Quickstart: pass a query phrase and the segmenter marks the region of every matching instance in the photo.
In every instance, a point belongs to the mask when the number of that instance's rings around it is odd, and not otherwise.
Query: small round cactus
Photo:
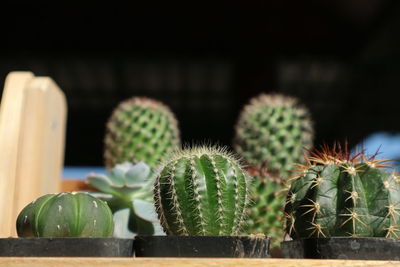
[[[111,169],[117,164],[127,162],[137,163],[143,161],[153,168],[159,164],[165,155],[176,149],[180,144],[179,130],[177,121],[174,115],[168,107],[159,101],[143,97],[134,97],[120,103],[113,112],[107,124],[106,128],[104,158],[106,167]]]
[[[385,171],[387,161],[382,159],[375,159],[376,155],[369,157],[362,153],[351,155],[346,149],[342,150],[339,146],[329,148],[325,146],[321,151],[313,153],[305,165],[299,165],[299,176],[294,178],[288,194],[285,208],[286,226],[286,232],[294,239],[300,238],[341,236],[358,237],[399,237],[400,231],[400,178],[393,173]]]
[[[161,224],[167,235],[214,236],[239,234],[245,215],[245,211],[249,201],[248,186],[248,174],[242,168],[237,160],[223,149],[212,147],[198,147],[181,150],[170,155],[169,159],[163,163],[156,180],[154,192],[157,211]]]
[[[113,219],[111,211],[105,202],[86,193],[62,193],[58,194],[48,194],[41,197],[26,206],[20,213],[16,223],[18,237],[111,237],[113,230]]]
[[[282,178],[286,178],[290,175],[289,171],[294,168],[293,163],[304,162],[304,155],[303,150],[312,148],[313,130],[311,120],[308,110],[304,107],[298,104],[297,99],[278,94],[266,95],[265,93],[251,99],[249,104],[244,107],[239,117],[236,127],[236,132],[234,140],[234,148],[244,159],[249,165],[261,168],[267,168],[270,173]]]

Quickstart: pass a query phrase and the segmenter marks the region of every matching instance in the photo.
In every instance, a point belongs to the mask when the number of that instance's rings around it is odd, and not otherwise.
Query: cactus
[[[126,215],[129,218],[125,220],[123,217],[117,217],[129,222],[124,226],[117,222],[120,226],[130,230],[127,234],[125,230],[122,234],[113,234],[118,237],[132,237],[135,233],[139,234],[148,235],[154,234],[159,225],[155,210],[153,199],[152,189],[154,182],[149,166],[142,162],[140,162],[134,165],[130,162],[126,162],[121,164],[117,164],[110,172],[108,176],[100,174],[89,174],[86,179],[89,184],[101,192],[103,194],[93,194],[107,201],[114,214],[120,214],[119,211],[123,210],[127,210]],[[121,229],[114,230],[121,232]]]
[[[58,194],[48,194],[41,197],[26,206],[20,213],[17,219],[16,225],[17,229],[17,233],[19,237],[110,237],[113,231],[113,220],[111,210],[103,201],[85,193],[62,193]]]
[[[180,143],[179,131],[175,117],[168,107],[158,101],[152,99],[141,97],[135,97],[121,102],[113,112],[107,124],[106,129],[104,158],[106,167],[111,168],[117,164],[128,161],[134,163],[143,161],[151,167],[156,167],[165,155],[173,151]]]
[[[294,163],[304,162],[303,148],[310,149],[312,145],[313,131],[309,113],[306,108],[299,105],[296,99],[277,94],[271,95],[262,94],[250,100],[249,104],[245,106],[239,117],[236,127],[236,132],[234,140],[234,148],[245,160],[249,165],[261,168],[266,168],[275,175],[283,178],[287,177]]]
[[[245,210],[249,202],[248,189],[248,174],[242,168],[238,161],[224,149],[215,147],[196,147],[177,151],[170,156],[168,160],[163,163],[155,182],[154,195],[157,212],[162,226],[167,235],[213,236],[226,235],[237,235],[245,218]]]
[[[250,194],[251,200],[251,204],[247,212],[248,216],[245,225],[244,232],[248,234],[258,234],[262,233],[271,237],[272,247],[279,247],[284,235],[283,227],[282,226],[284,222],[283,209],[285,204],[286,188],[286,183],[280,178],[270,176],[265,169],[260,170],[260,169],[253,167],[248,167],[247,169],[252,178],[253,181],[251,186],[252,190]]]
[[[299,166],[300,175],[294,178],[288,194],[285,208],[286,226],[286,233],[294,238],[345,236],[354,237],[398,237],[400,229],[400,212],[400,188],[399,184],[400,180],[394,173],[390,174],[385,170],[388,160],[375,159],[376,155],[366,156],[363,152],[351,155],[347,150],[337,146],[329,149],[326,145],[322,150],[315,152],[307,159],[307,163]]]

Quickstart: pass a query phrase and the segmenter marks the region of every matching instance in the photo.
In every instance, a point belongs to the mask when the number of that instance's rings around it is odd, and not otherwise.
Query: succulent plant
[[[284,235],[284,231],[282,226],[284,223],[283,209],[285,204],[285,198],[287,190],[285,181],[277,177],[270,176],[266,170],[253,167],[248,167],[247,170],[252,178],[250,198],[251,199],[251,203],[247,211],[248,215],[244,229],[244,233],[249,234],[264,234],[271,237],[271,243],[272,247],[279,247]]]
[[[224,149],[215,147],[208,147],[202,146],[176,151],[162,165],[156,179],[154,190],[155,203],[161,224],[167,235],[215,236],[222,235],[238,235],[245,218],[245,211],[249,201],[248,190],[249,177],[235,158]]]
[[[239,117],[236,127],[236,132],[234,140],[234,149],[243,157],[247,164],[260,168],[266,168],[275,176],[286,178],[290,175],[289,172],[293,167],[294,163],[304,162],[304,157],[303,148],[310,149],[312,145],[313,133],[312,125],[309,113],[307,109],[299,104],[297,99],[278,94],[266,95],[265,93],[251,99],[249,104],[244,107]]]
[[[111,168],[120,163],[128,161],[133,163],[137,163],[143,161],[151,167],[156,167],[164,157],[166,155],[174,150],[180,143],[179,131],[175,117],[169,108],[160,102],[155,100],[143,97],[134,97],[120,103],[113,112],[106,126],[105,145],[104,157],[106,167]]]
[[[107,202],[114,213],[114,217],[116,224],[114,236],[121,237],[132,237],[134,233],[141,234],[154,234],[159,227],[159,225],[154,206],[152,190],[154,182],[151,172],[150,167],[141,161],[135,165],[129,162],[126,162],[121,164],[117,164],[110,172],[108,176],[101,174],[89,174],[87,178],[87,182],[102,193],[100,194],[92,193]],[[129,232],[121,230],[121,227],[129,228]]]
[[[103,201],[85,193],[61,193],[59,194],[48,194],[41,197],[26,206],[20,213],[17,219],[16,225],[17,229],[17,233],[19,237],[108,237],[112,235],[113,229],[113,218],[110,208]]]
[[[305,165],[299,165],[299,176],[294,178],[288,194],[285,208],[286,226],[286,232],[293,238],[345,236],[354,237],[398,237],[400,230],[400,205],[400,179],[395,174],[384,171],[388,160],[376,159],[376,155],[368,156],[363,153],[350,154],[346,148],[342,149],[339,145],[331,148],[324,146],[320,151],[312,153]]]

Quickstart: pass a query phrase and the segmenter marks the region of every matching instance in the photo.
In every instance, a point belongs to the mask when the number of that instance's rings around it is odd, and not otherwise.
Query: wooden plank
[[[61,190],[60,192],[64,192],[81,191],[98,191],[85,182],[85,180],[81,180],[75,179],[77,180],[64,180],[62,181]]]
[[[24,104],[21,125],[21,131],[19,140],[15,194],[14,198],[13,219],[15,221],[20,211],[29,203],[33,200],[45,194],[59,192],[61,185],[61,174],[63,163],[66,120],[66,102],[64,94],[51,78],[47,77],[34,77],[27,85],[25,89]],[[15,225],[11,230],[15,232]]]
[[[15,183],[17,165],[18,149],[24,97],[24,90],[28,82],[33,78],[33,74],[29,72],[12,72],[6,77],[0,109],[0,189],[0,237],[6,237],[10,236],[12,227],[15,227],[15,221],[13,221],[13,207]]]
[[[35,267],[44,266],[53,267],[74,266],[79,267],[94,266],[98,267],[105,266],[123,267],[128,266],[199,266],[245,266],[249,267],[264,266],[278,267],[301,266],[313,267],[326,266],[400,266],[400,261],[365,261],[343,260],[331,260],[289,259],[243,259],[203,258],[32,258],[28,257],[24,258],[0,258],[0,266],[6,266]]]

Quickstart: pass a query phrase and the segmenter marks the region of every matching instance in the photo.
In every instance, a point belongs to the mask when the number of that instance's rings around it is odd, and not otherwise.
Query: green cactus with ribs
[[[400,229],[400,190],[400,178],[394,174],[386,171],[387,161],[382,159],[375,159],[376,155],[368,156],[362,152],[352,155],[346,149],[342,149],[338,146],[331,148],[325,147],[318,152],[313,153],[305,165],[299,165],[299,176],[294,179],[288,194],[285,208],[286,226],[286,231],[293,239],[315,237],[332,237],[336,236],[345,237],[399,237]]]
[[[110,237],[113,232],[113,219],[111,211],[105,202],[86,193],[62,193],[58,194],[48,194],[41,197],[26,206],[20,213],[17,219],[16,225],[17,229],[17,233],[19,237]]]
[[[180,146],[180,137],[177,120],[169,108],[161,102],[149,98],[141,97],[134,97],[120,103],[113,112],[106,126],[104,157],[106,167],[111,168],[120,163],[127,162],[137,163],[143,161],[154,169],[162,160],[164,156],[173,151],[176,147]]]
[[[163,163],[155,183],[154,191],[155,203],[161,224],[165,232],[169,235],[212,236],[229,235],[238,235],[245,218],[245,210],[249,202],[248,174],[243,169],[237,160],[223,149],[214,147],[195,147],[178,151],[173,154]]]

